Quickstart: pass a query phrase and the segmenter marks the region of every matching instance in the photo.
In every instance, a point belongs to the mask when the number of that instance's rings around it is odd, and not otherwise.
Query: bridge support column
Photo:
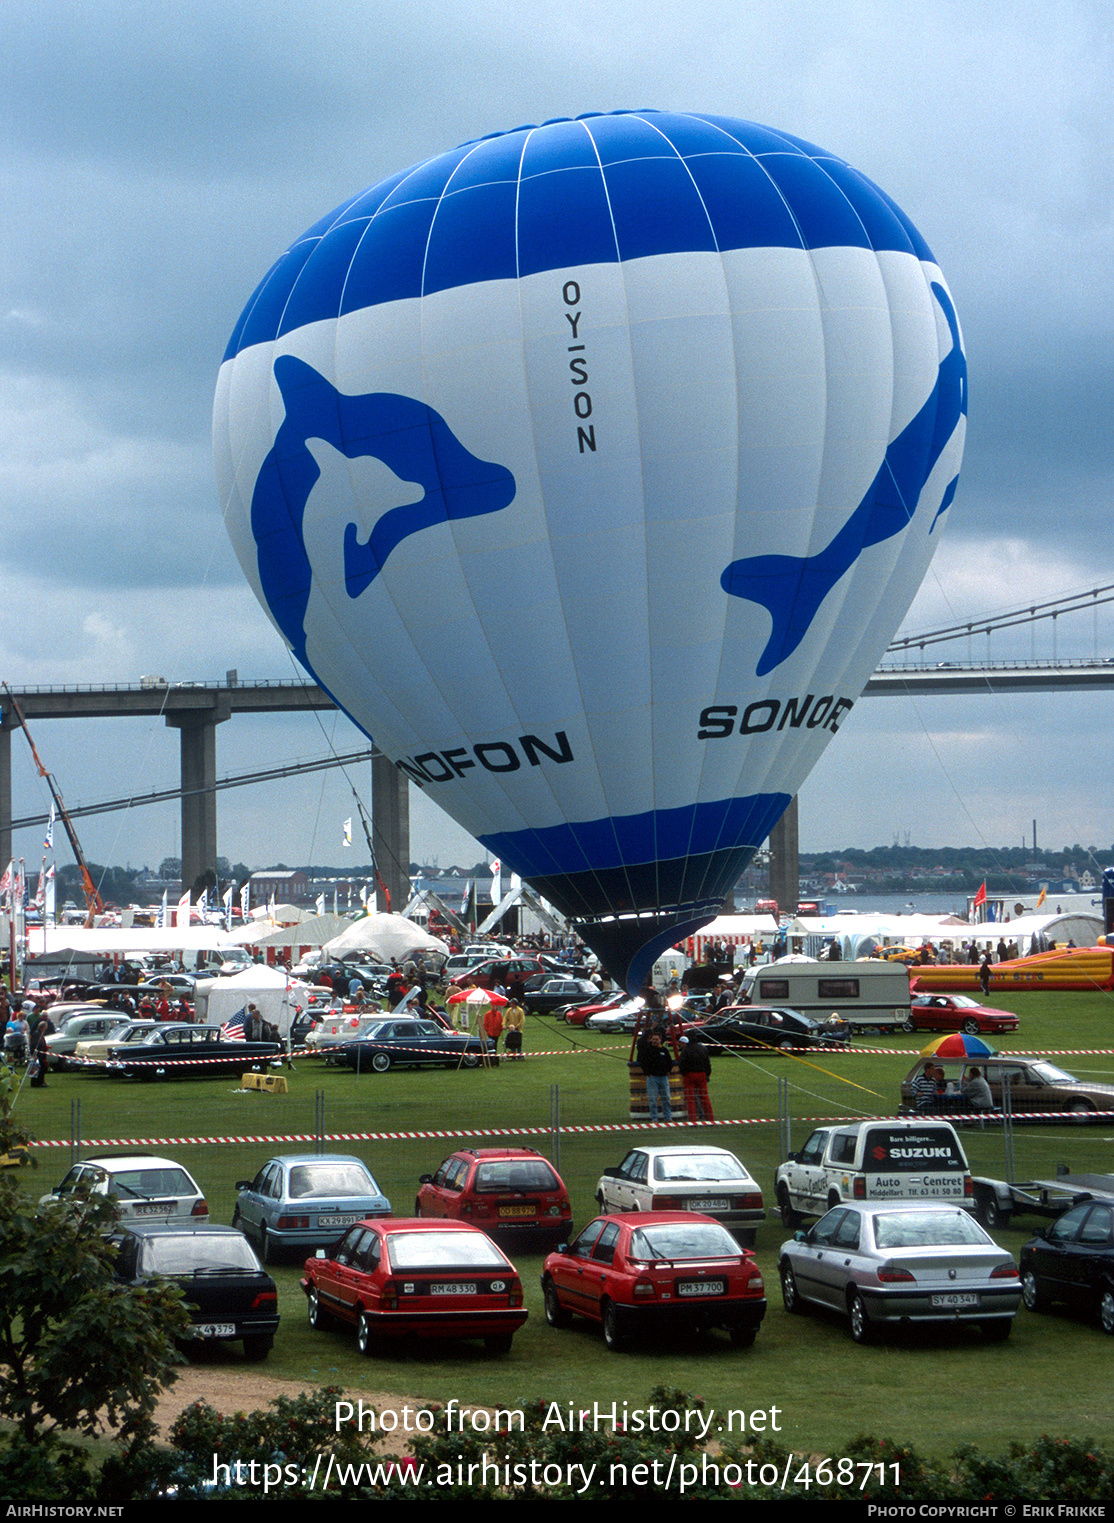
[[[770,861],[770,896],[777,901],[780,913],[795,915],[799,896],[799,849],[798,800],[796,795],[769,836]]]
[[[376,753],[372,760],[372,830],[374,855],[379,872],[389,891],[392,911],[397,914],[402,912],[410,898],[409,782],[404,773],[386,756]],[[381,890],[377,890],[376,903],[379,910],[386,910],[387,906]]]
[[[216,775],[216,726],[230,717],[230,702],[219,697],[211,708],[171,713],[166,716],[167,726],[180,730],[180,745],[182,882],[183,890],[192,890],[197,879],[207,871],[215,871],[217,854]]]
[[[12,792],[11,773],[12,735],[11,710],[7,709],[0,720],[0,874],[5,870],[12,858]]]

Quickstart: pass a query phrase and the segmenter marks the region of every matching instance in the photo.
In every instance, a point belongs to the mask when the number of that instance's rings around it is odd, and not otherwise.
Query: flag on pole
[[[250,893],[250,879],[244,883],[240,893],[240,901],[242,916],[245,922],[249,917]]]
[[[55,806],[52,799],[50,810],[44,845],[44,850],[49,851],[53,849],[53,832],[56,815],[55,814]]]
[[[492,876],[490,891],[490,900],[493,905],[497,905],[501,899],[501,859],[495,858],[490,865]]]
[[[232,913],[234,890],[234,886],[230,883],[222,899],[225,911],[225,927],[227,931],[231,931],[232,921]]]
[[[44,928],[47,923],[53,923],[55,916],[55,868],[53,864],[47,869],[44,902]]]
[[[168,890],[164,889],[161,904],[157,913],[156,926],[159,929],[163,929],[168,928],[169,923],[168,912]]]
[[[246,1041],[246,1007],[241,1007],[220,1029],[222,1038],[229,1041],[242,1042]]]
[[[987,896],[986,891],[986,884],[984,880],[976,894],[973,901],[973,908],[977,909],[986,903]]]
[[[1036,902],[1035,909],[1039,909],[1044,902],[1047,896],[1047,888],[1043,886]]]
[[[316,910],[318,915],[325,915],[325,895],[323,891],[318,897],[315,903]]]
[[[183,894],[178,902],[176,917],[176,926],[190,925],[190,910],[191,906],[190,895],[188,891]]]
[[[35,895],[33,902],[34,907],[40,910],[44,910],[45,900],[46,868],[45,856],[44,857]]]
[[[345,820],[343,830],[343,845],[346,847],[351,847],[353,843],[352,830],[352,818],[350,817]]]
[[[3,875],[0,879],[0,904],[5,908],[10,908],[12,886],[15,873],[15,863],[13,858],[9,863]]]

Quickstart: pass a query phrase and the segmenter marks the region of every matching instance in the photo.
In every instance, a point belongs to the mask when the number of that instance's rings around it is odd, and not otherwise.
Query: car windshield
[[[731,1257],[738,1257],[740,1253],[739,1245],[724,1228],[714,1223],[660,1223],[636,1230],[631,1237],[630,1256],[634,1258],[680,1260]]]
[[[241,1235],[191,1234],[192,1235],[154,1237],[144,1240],[141,1259],[142,1272],[151,1274],[186,1275],[217,1272],[223,1270],[234,1272],[258,1272],[260,1266],[248,1242]]]
[[[391,1233],[387,1240],[389,1258],[392,1269],[398,1271],[423,1269],[506,1269],[507,1261],[499,1250],[481,1232],[428,1232]]]
[[[500,1160],[481,1163],[477,1168],[474,1188],[477,1193],[489,1193],[556,1190],[561,1186],[551,1167],[542,1159],[532,1160]]]
[[[1076,1077],[1048,1062],[1043,1061],[1030,1064],[1028,1070],[1046,1083],[1069,1083],[1074,1084],[1080,1082]]]
[[[290,1170],[288,1195],[293,1199],[316,1197],[359,1197],[379,1194],[378,1188],[371,1176],[357,1164],[317,1163],[295,1166]]]
[[[109,1193],[138,1197],[144,1197],[192,1195],[197,1193],[196,1187],[182,1168],[147,1168],[114,1173],[110,1176]]]
[[[874,1218],[874,1235],[876,1247],[883,1250],[975,1244],[993,1246],[991,1240],[966,1211],[957,1209],[944,1211],[910,1211],[879,1215]]]
[[[729,1154],[706,1154],[693,1153],[658,1156],[654,1161],[653,1178],[662,1181],[709,1181],[750,1179],[748,1173],[734,1156]]]
[[[971,1009],[976,1009],[980,1008],[977,1001],[967,996],[959,995],[951,996],[951,1002],[956,1008]]]

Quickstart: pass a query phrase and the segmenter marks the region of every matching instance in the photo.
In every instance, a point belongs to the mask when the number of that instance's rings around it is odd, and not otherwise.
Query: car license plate
[[[696,1297],[718,1295],[724,1294],[726,1290],[726,1282],[721,1279],[716,1280],[686,1281],[678,1282],[676,1289],[679,1297]]]
[[[526,1205],[511,1205],[509,1206],[500,1206],[498,1212],[499,1218],[513,1218],[532,1217],[536,1214],[534,1207]]]
[[[330,1214],[318,1216],[318,1227],[343,1227],[352,1225],[363,1218],[358,1214]]]
[[[233,1338],[236,1334],[235,1324],[220,1323],[216,1324],[197,1324],[191,1329],[192,1335],[197,1338]]]
[[[949,1294],[934,1294],[931,1298],[931,1304],[934,1308],[951,1309],[977,1307],[979,1300],[977,1293],[951,1293]]]
[[[695,1209],[707,1211],[716,1210],[726,1210],[730,1208],[730,1199],[717,1197],[704,1200],[692,1199],[691,1204]]]
[[[156,1215],[169,1215],[174,1208],[172,1204],[154,1204],[152,1205],[138,1205],[133,1208],[135,1215],[153,1216]]]
[[[433,1295],[468,1295],[477,1293],[477,1282],[436,1282],[431,1284],[429,1292]]]

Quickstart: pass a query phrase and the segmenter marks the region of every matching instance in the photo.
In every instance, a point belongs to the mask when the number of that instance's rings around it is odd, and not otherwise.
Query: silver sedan
[[[810,1230],[800,1231],[781,1247],[779,1267],[785,1310],[801,1313],[809,1302],[835,1309],[849,1318],[852,1337],[859,1344],[871,1342],[882,1325],[976,1322],[988,1338],[996,1341],[1008,1337],[1021,1295],[1018,1269],[1010,1254],[997,1246],[966,1210],[949,1204],[842,1204],[827,1212]]]

